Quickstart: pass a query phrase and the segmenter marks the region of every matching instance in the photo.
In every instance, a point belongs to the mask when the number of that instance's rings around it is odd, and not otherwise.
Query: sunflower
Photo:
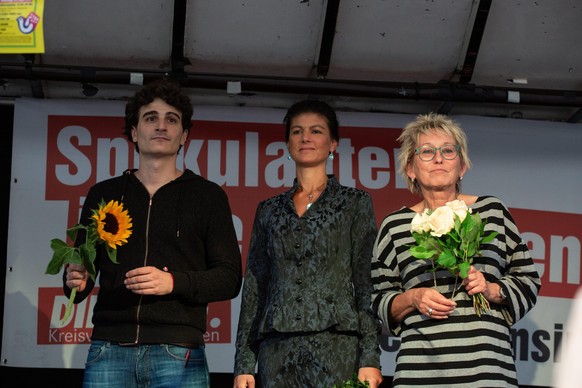
[[[92,218],[96,221],[98,236],[113,249],[127,242],[127,239],[131,234],[132,221],[127,210],[123,210],[123,206],[118,201],[111,200],[107,204],[101,203],[98,209],[94,210]]]
[[[94,263],[97,253],[98,244],[104,244],[107,255],[113,263],[117,263],[117,247],[127,243],[127,239],[131,234],[132,220],[127,211],[123,209],[123,204],[117,201],[111,200],[107,204],[102,200],[97,209],[93,209],[92,221],[89,225],[77,224],[67,230],[67,237],[74,241],[79,231],[85,231],[84,241],[79,246],[71,245],[61,239],[57,238],[51,240],[51,247],[53,251],[53,256],[47,267],[45,274],[58,274],[65,265],[73,263],[83,265],[92,281],[96,281],[96,269]],[[69,318],[77,290],[76,286],[71,292],[64,316],[63,323]]]

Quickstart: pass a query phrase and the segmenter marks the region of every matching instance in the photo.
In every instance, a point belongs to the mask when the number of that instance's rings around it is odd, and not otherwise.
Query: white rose
[[[411,230],[412,232],[416,232],[421,234],[424,232],[429,232],[430,230],[430,226],[428,222],[428,215],[424,212],[422,213],[417,213],[414,217],[411,223]]]
[[[432,212],[428,218],[428,222],[430,226],[432,236],[439,237],[447,233],[453,229],[454,225],[454,214],[455,214],[451,208],[447,206],[441,206],[436,209]]]
[[[463,200],[455,200],[454,201],[448,202],[446,204],[459,218],[461,222],[466,218],[467,214],[468,214],[472,213],[472,209],[468,208]]]

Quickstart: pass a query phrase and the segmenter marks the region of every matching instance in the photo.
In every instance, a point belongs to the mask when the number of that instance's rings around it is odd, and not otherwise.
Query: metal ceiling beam
[[[454,102],[452,101],[446,101],[442,103],[437,110],[436,113],[448,115],[454,106]]]
[[[322,34],[320,49],[317,64],[317,77],[319,78],[326,77],[328,73],[330,65],[333,43],[335,35],[340,0],[328,0],[326,10]]]
[[[489,14],[492,0],[481,0],[479,3],[472,29],[471,36],[466,51],[464,63],[461,69],[460,74],[459,82],[463,84],[468,84],[471,80],[473,73],[485,28]]]
[[[171,63],[172,73],[175,78],[179,79],[183,76],[185,65],[189,60],[184,55],[185,30],[187,9],[187,0],[175,0],[174,3],[173,24],[172,37],[172,42]]]
[[[284,94],[346,96],[368,98],[411,100],[428,100],[446,102],[471,102],[507,104],[517,107],[521,105],[568,107],[582,108],[582,91],[491,87],[442,81],[436,84],[421,83],[358,81],[305,78],[273,77],[256,77],[244,75],[234,75],[195,73],[185,73],[180,81],[184,88],[226,90],[228,82],[240,82],[244,93],[258,93],[262,92]],[[39,80],[84,83],[111,84],[131,84],[131,77],[137,73],[142,75],[145,83],[171,74],[161,71],[150,71],[104,68],[89,68],[47,65],[17,65],[0,63],[0,79],[8,80],[10,79]],[[86,74],[92,74],[89,81]],[[514,103],[517,96],[520,103]]]

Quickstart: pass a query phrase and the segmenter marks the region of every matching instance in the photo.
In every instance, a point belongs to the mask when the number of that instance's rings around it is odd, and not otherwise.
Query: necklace
[[[309,202],[306,206],[306,209],[309,209],[311,207],[313,198],[313,194],[309,194],[308,196]]]
[[[321,193],[325,188],[327,184],[327,179],[322,185],[312,190],[311,193],[307,194],[308,200],[308,202],[306,206],[306,210],[310,209],[310,208],[313,204],[314,196],[317,194]],[[303,186],[299,185],[301,191],[304,191]]]

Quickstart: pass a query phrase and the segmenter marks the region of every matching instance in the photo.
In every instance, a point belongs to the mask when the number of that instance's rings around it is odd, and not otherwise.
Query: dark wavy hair
[[[142,87],[133,97],[128,100],[125,109],[125,122],[123,134],[127,137],[130,142],[134,142],[131,135],[132,128],[137,127],[139,119],[139,112],[140,108],[151,103],[154,99],[159,98],[179,111],[182,115],[182,124],[183,130],[188,130],[189,135],[192,124],[193,107],[190,98],[182,92],[178,82],[169,78],[162,78],[151,82]],[[134,143],[137,151],[140,152],[137,143]]]

